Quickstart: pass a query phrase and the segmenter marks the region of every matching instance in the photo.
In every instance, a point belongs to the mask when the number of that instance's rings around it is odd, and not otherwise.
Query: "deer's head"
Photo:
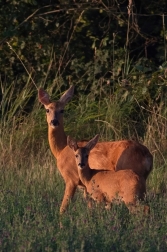
[[[51,102],[48,94],[43,88],[39,88],[38,93],[38,98],[40,102],[44,105],[46,111],[46,115],[48,124],[50,127],[55,128],[57,127],[62,123],[63,119],[63,114],[65,105],[69,102],[73,95],[74,91],[74,87],[72,85],[60,98],[58,101]]]
[[[94,148],[98,141],[99,137],[99,135],[97,135],[92,139],[83,147],[79,147],[77,144],[76,140],[73,139],[68,136],[67,139],[67,145],[73,150],[75,155],[76,161],[78,168],[83,169],[88,166],[88,159],[90,151]]]

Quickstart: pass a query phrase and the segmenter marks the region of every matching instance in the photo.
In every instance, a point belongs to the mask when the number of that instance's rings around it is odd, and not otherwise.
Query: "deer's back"
[[[92,194],[95,190],[100,192],[104,194],[104,195],[108,201],[112,201],[116,196],[118,196],[124,200],[126,202],[132,202],[134,198],[135,199],[136,195],[139,199],[143,199],[146,191],[145,184],[145,179],[141,177],[140,177],[131,170],[127,169],[128,170],[122,170],[117,172],[111,171],[102,171],[96,172],[98,171],[93,170],[94,174],[94,177],[93,175],[91,181],[89,184],[88,188],[87,188],[89,193]]]
[[[90,167],[95,168],[99,170],[103,169],[106,170],[112,170],[117,171],[121,170],[130,169],[134,171],[137,174],[146,178],[152,169],[153,165],[153,158],[147,147],[137,142],[128,140],[122,140],[124,141],[105,142],[101,142],[97,143],[95,147],[91,150],[89,158],[89,163]],[[80,142],[77,144],[81,147],[84,146],[86,142]]]

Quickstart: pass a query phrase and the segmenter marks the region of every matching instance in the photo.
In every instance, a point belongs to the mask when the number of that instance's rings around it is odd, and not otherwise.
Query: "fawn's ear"
[[[67,145],[74,151],[75,151],[79,148],[78,147],[76,140],[75,140],[71,138],[69,137],[71,136],[67,136]]]
[[[39,88],[38,91],[38,98],[40,102],[44,105],[48,105],[50,102],[49,95],[43,88]]]
[[[60,98],[59,101],[64,104],[64,106],[70,101],[73,96],[74,92],[74,86],[69,86],[71,87],[67,90],[65,92]]]
[[[86,145],[85,148],[87,148],[89,151],[93,149],[97,143],[99,138],[99,135],[97,135],[89,141]]]

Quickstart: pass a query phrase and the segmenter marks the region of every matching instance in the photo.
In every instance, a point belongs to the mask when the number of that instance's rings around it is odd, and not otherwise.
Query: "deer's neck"
[[[87,167],[83,168],[85,169],[80,169],[79,167],[78,171],[81,182],[87,187],[90,182],[92,178],[92,173],[90,168],[89,167],[88,165]]]
[[[53,129],[53,128],[49,126],[48,129],[48,137],[50,148],[52,152],[56,159],[58,157],[61,152],[67,145],[67,138],[65,133],[63,127],[58,126],[58,127]]]

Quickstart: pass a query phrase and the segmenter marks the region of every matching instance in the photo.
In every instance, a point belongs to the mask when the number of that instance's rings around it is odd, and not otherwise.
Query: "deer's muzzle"
[[[51,119],[50,126],[56,127],[59,126],[59,121],[56,119],[52,120]]]

